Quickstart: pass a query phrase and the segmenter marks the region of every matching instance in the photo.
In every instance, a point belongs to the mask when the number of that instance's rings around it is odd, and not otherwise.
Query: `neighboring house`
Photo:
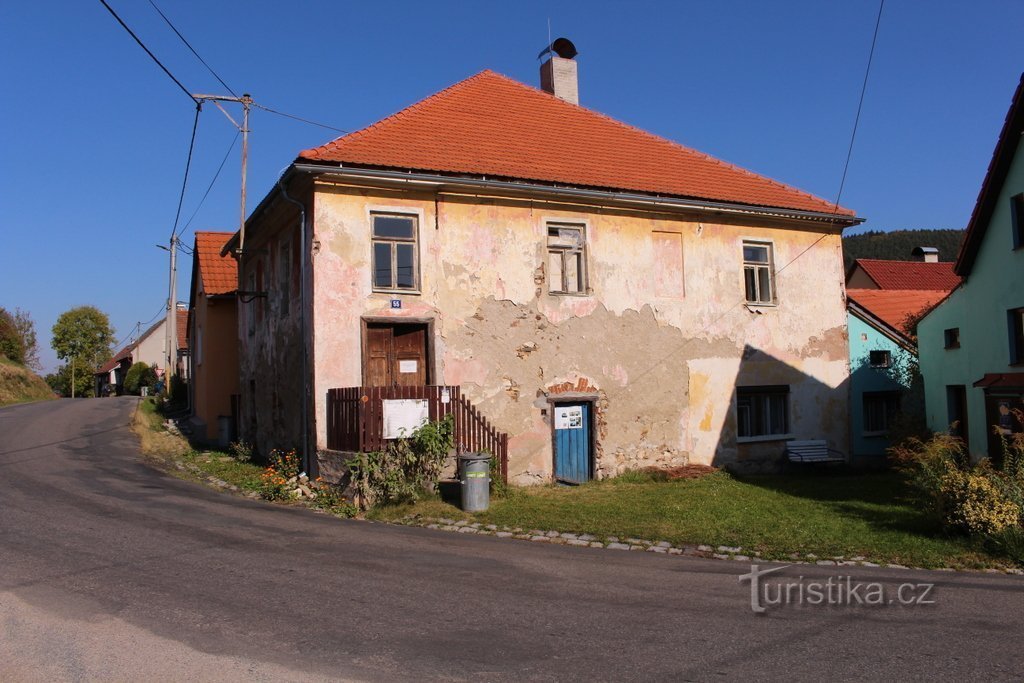
[[[954,270],[964,281],[920,322],[918,328],[921,367],[925,380],[928,424],[934,430],[945,431],[954,423],[958,432],[966,439],[972,456],[1001,458],[1002,450],[995,430],[1021,432],[1021,422],[1014,417],[1013,409],[1024,409],[1024,154],[1021,150],[1024,130],[1024,78],[1022,74],[974,208]]]
[[[883,456],[890,445],[888,435],[894,416],[905,410],[921,410],[922,406],[907,403],[907,394],[914,384],[917,361],[917,349],[913,326],[917,317],[948,294],[943,290],[866,289],[847,289],[847,299],[850,358],[850,411],[851,453],[856,456]]]
[[[335,451],[367,446],[403,410],[417,410],[415,402],[390,404],[382,399],[417,399],[430,394],[430,409],[466,399],[507,439],[508,475],[518,483],[599,479],[633,468],[695,462],[754,469],[775,465],[789,438],[820,438],[847,451],[848,355],[840,234],[859,221],[852,211],[576,105],[575,50],[562,50],[541,66],[545,92],[486,70],[353,134],[301,153],[224,251],[240,249],[241,433],[260,450],[306,446],[312,470],[337,462]],[[424,385],[447,385],[450,391],[429,393]]]
[[[189,308],[189,347],[191,351],[191,397],[193,434],[201,440],[216,441],[225,446],[233,439],[236,427],[238,384],[238,331],[236,294],[238,281],[236,260],[229,256],[222,256],[221,252],[233,233],[197,231],[195,237]]]
[[[953,262],[937,262],[937,253],[933,248],[919,247],[914,250],[915,255],[921,254],[924,258],[919,261],[906,261],[871,259],[856,259],[848,271],[846,281],[847,289],[923,290],[949,292],[959,284],[960,278],[953,270]]]
[[[128,369],[134,364],[140,362],[162,368],[165,362],[166,348],[165,318],[162,318],[144,332],[138,339],[122,349],[109,361],[94,372],[95,380],[96,396],[102,396],[109,391],[119,395],[123,393],[123,382]],[[176,364],[176,370],[183,379],[188,379],[188,349],[187,328],[188,312],[183,304],[178,304],[176,312],[176,327],[178,350]]]

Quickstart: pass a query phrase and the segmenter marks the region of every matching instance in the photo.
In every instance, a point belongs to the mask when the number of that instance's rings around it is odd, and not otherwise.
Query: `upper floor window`
[[[587,269],[585,253],[585,226],[555,223],[548,225],[548,274],[549,292],[564,294],[583,294],[587,292]]]
[[[873,350],[869,352],[869,360],[871,368],[889,368],[892,364],[892,360],[891,351],[887,350]]]
[[[950,328],[944,330],[944,348],[949,349],[956,349],[960,347],[960,333],[959,328]]]
[[[372,217],[372,253],[373,289],[389,291],[398,290],[417,290],[419,273],[417,217],[409,215],[375,214]]]
[[[1024,308],[1008,310],[1007,315],[1009,329],[1010,351],[1010,365],[1024,364]]]
[[[770,304],[775,302],[774,282],[773,249],[770,243],[743,241],[743,264],[746,302],[753,304]]]
[[[1011,199],[1011,227],[1013,235],[1013,243],[1014,249],[1024,248],[1024,193],[1015,195]]]

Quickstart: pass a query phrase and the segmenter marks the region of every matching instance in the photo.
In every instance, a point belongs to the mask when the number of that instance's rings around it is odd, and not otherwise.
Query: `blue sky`
[[[580,104],[831,200],[838,190],[878,6],[875,1],[821,2],[379,2],[223,0],[155,0],[162,10],[230,87],[274,109],[353,131],[487,67],[534,86],[538,83],[538,53],[551,35],[571,37],[579,49]],[[0,4],[0,77],[3,89],[0,203],[0,307],[27,309],[35,319],[47,371],[58,363],[49,347],[49,330],[62,310],[90,303],[109,313],[119,339],[160,312],[167,294],[167,253],[154,245],[167,242],[174,219],[195,106],[128,36],[97,0]],[[969,216],[1024,60],[1024,2],[985,0],[974,2],[889,0],[885,7],[867,95],[842,203],[869,219],[863,229],[963,227]],[[328,142],[333,132],[257,111],[251,120],[250,211],[300,149]],[[107,1],[192,92],[224,91],[144,0]],[[182,223],[192,215],[235,135],[224,115],[208,105],[202,112]],[[183,238],[190,245],[194,229],[236,229],[238,221],[238,147]],[[191,259],[181,256],[178,298],[187,301]]]

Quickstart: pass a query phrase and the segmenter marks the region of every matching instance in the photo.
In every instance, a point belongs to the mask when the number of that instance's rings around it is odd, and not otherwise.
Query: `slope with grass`
[[[54,393],[45,381],[25,366],[15,363],[0,354],[0,406],[51,399],[55,398]]]

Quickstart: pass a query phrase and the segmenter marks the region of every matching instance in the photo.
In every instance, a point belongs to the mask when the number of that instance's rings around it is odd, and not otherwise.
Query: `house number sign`
[[[402,301],[399,299],[391,299],[390,302],[390,307],[393,309],[401,309],[402,307]]]

